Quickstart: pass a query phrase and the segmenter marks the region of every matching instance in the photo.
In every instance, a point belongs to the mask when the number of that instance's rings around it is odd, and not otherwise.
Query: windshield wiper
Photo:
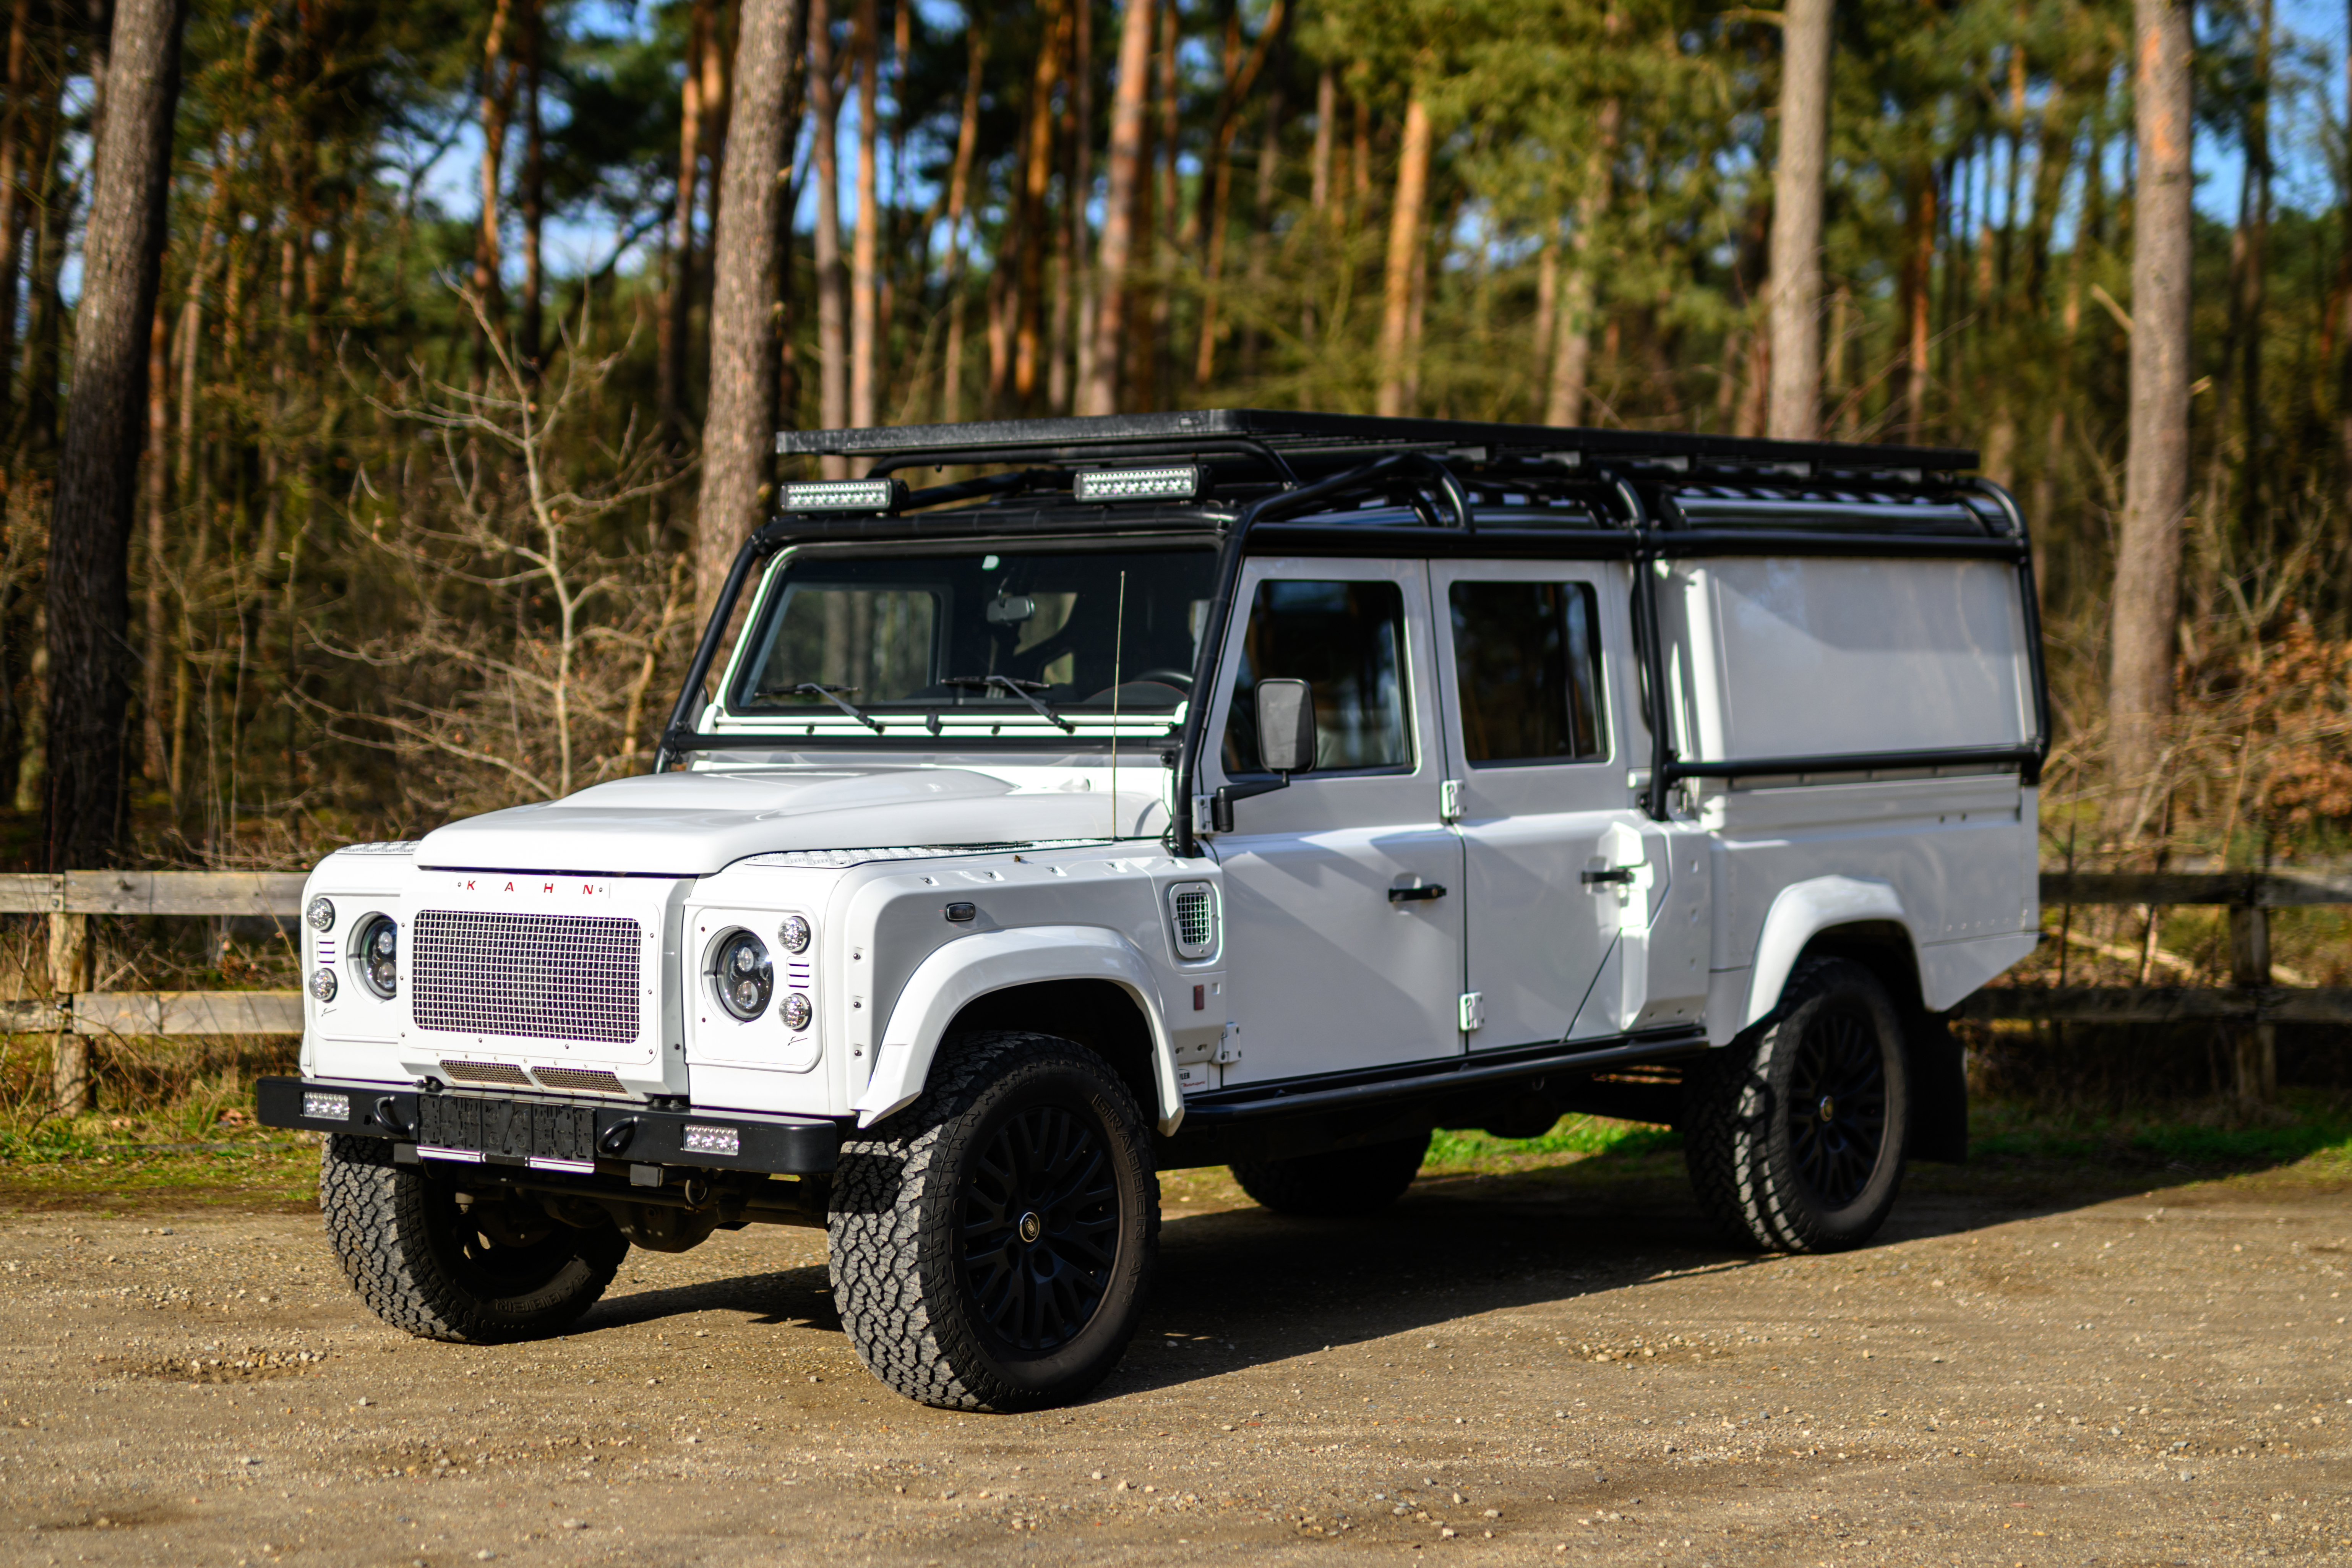
[[[844,686],[803,682],[782,691],[762,692],[762,696],[783,695],[814,696],[822,697],[848,716],[877,732],[882,729],[880,723],[863,710],[845,700],[838,693],[859,689]]]
[[[1023,701],[1036,712],[1066,732],[1074,732],[1074,726],[1036,698],[1034,692],[1051,689],[1047,683],[1023,679],[1001,675],[944,678],[939,684],[955,687],[1002,690]]]

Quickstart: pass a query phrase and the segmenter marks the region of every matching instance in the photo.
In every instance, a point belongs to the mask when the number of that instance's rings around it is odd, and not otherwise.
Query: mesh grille
[[[625,1092],[622,1083],[615,1074],[604,1070],[554,1068],[533,1068],[534,1075],[542,1086],[552,1089],[618,1094]]]
[[[509,1064],[444,1060],[439,1064],[451,1079],[463,1082],[529,1086],[530,1080],[520,1068]]]
[[[1213,897],[1208,887],[1198,885],[1176,889],[1170,896],[1177,947],[1185,957],[1203,956],[1215,946],[1215,928]]]
[[[635,920],[609,917],[523,915],[425,910],[417,915],[411,939],[411,984],[415,1022],[424,1029],[619,1044],[634,1042],[639,1032],[640,927]]]

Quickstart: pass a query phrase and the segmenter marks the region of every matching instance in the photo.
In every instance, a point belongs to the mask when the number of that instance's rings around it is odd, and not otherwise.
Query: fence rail
[[[2352,904],[2352,879],[2303,872],[2043,872],[2039,879],[2042,906],[2148,906],[2151,922],[2164,907],[2224,907],[2230,914],[2231,984],[2211,987],[1994,985],[1979,991],[1962,1003],[1961,1016],[1977,1019],[2115,1024],[2215,1023],[2233,1027],[2237,1097],[2253,1103],[2273,1097],[2277,1080],[2275,1026],[2281,1023],[2352,1024],[2352,988],[2277,986],[2271,962],[2269,914],[2272,910]]]
[[[92,915],[299,918],[305,879],[302,873],[92,870],[49,874],[0,874],[0,913],[36,913],[48,916],[50,997],[0,1003],[0,1031],[55,1034],[56,1086],[60,1105],[77,1110],[88,1104],[89,1037],[298,1034],[303,1026],[299,992],[101,992],[91,990],[89,921]],[[2269,910],[2352,904],[2352,877],[2257,871],[2220,872],[2043,872],[2039,882],[2042,905],[2167,907],[2220,906],[2231,911],[2231,984],[2226,986],[1992,986],[1965,1001],[1960,1015],[1975,1019],[2129,1024],[2215,1023],[2237,1029],[2239,1093],[2248,1100],[2267,1099],[2276,1087],[2274,1026],[2281,1023],[2352,1024],[2352,989],[2278,986],[2270,963]]]

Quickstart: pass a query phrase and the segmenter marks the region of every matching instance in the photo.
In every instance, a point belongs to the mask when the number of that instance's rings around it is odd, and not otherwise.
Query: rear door
[[[1644,926],[1652,872],[1623,760],[1612,741],[1613,648],[1625,647],[1624,596],[1600,563],[1435,562],[1431,570],[1447,762],[1465,859],[1464,889],[1466,991],[1476,994],[1483,1021],[1468,1038],[1471,1051],[1523,1046],[1624,1026],[1615,995],[1584,1005],[1623,925]]]
[[[1213,840],[1223,873],[1228,979],[1239,1058],[1225,1065],[1221,1083],[1229,1086],[1451,1056],[1461,1052],[1462,848],[1440,811],[1444,757],[1425,567],[1418,562],[1259,559],[1246,566],[1202,759],[1203,789],[1271,778],[1259,766],[1253,713],[1257,679],[1306,679],[1316,693],[1318,765],[1281,789],[1234,803],[1234,830]]]

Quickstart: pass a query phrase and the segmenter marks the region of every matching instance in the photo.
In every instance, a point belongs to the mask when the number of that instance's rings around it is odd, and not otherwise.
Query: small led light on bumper
[[[350,1097],[344,1094],[313,1091],[305,1091],[302,1100],[302,1115],[307,1118],[345,1121],[350,1120]]]
[[[786,484],[781,510],[787,513],[835,512],[893,513],[906,494],[902,484],[894,478]]]
[[[1199,493],[1202,477],[1201,467],[1190,464],[1136,468],[1086,470],[1076,475],[1075,496],[1081,502],[1150,500],[1190,500]]]
[[[683,1129],[682,1148],[688,1153],[735,1157],[740,1153],[740,1135],[736,1128],[689,1124]]]

